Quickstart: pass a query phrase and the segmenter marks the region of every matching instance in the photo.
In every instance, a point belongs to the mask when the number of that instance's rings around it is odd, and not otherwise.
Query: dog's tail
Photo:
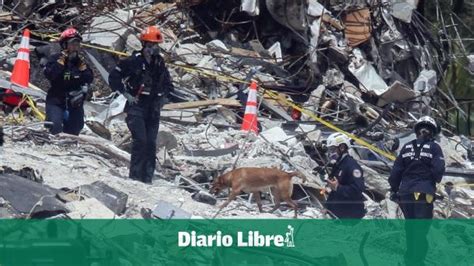
[[[295,171],[293,172],[289,172],[287,173],[290,178],[294,176],[296,176],[300,178],[305,182],[308,182],[308,180],[305,175],[304,175],[299,171]]]

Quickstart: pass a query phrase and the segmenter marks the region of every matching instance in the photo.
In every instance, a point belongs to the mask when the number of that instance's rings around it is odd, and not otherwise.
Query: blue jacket
[[[442,151],[439,145],[433,141],[427,141],[423,142],[419,140],[415,140],[404,145],[394,164],[389,178],[389,182],[392,192],[398,192],[401,194],[406,194],[415,192],[419,192],[434,195],[436,188],[436,183],[440,182],[445,171],[445,163]]]
[[[158,55],[153,58],[151,64],[148,64],[141,52],[135,52],[129,57],[120,61],[114,70],[109,74],[109,84],[112,89],[121,93],[128,92],[133,96],[137,96],[139,100],[138,104],[131,107],[127,104],[125,111],[129,114],[140,115],[143,113],[154,112],[159,113],[160,109],[170,93],[174,91],[174,87],[168,70],[162,57]],[[147,91],[146,95],[142,93],[144,89]]]
[[[81,89],[81,85],[92,83],[94,77],[91,69],[90,69],[82,56],[78,58],[77,62],[73,63],[67,61],[61,62],[60,58],[63,54],[59,53],[50,56],[44,70],[45,77],[51,82],[51,86],[47,93],[47,102],[54,104],[65,104],[67,96],[69,92]]]
[[[362,194],[365,188],[363,173],[362,169],[355,159],[349,155],[345,154],[336,164],[333,168],[330,177],[337,178],[339,185],[336,191],[331,191],[326,202],[326,208],[335,214],[339,218],[362,218],[366,213],[363,201],[365,199]]]

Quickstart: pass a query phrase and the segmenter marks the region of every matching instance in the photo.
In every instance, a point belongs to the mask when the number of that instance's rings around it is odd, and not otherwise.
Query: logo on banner
[[[288,224],[286,234],[277,234],[271,235],[263,234],[258,231],[246,231],[248,232],[238,231],[235,240],[233,235],[228,234],[224,234],[220,231],[218,231],[214,234],[210,235],[199,234],[194,231],[189,232],[181,231],[178,232],[178,247],[229,247],[233,246],[242,247],[287,247],[291,248],[295,247],[294,236],[294,227]]]

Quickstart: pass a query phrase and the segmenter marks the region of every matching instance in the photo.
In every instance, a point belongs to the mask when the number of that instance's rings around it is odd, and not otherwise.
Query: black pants
[[[153,178],[156,165],[156,147],[159,124],[159,114],[151,114],[149,113],[129,112],[126,119],[126,122],[132,136],[132,143],[131,160],[129,178],[146,183],[151,183]]]
[[[64,104],[57,104],[46,101],[46,121],[52,122],[54,124],[48,127],[51,134],[57,134],[62,132],[74,135],[78,135],[84,126],[84,110],[82,105],[76,108],[68,108],[69,115],[66,118],[64,114],[66,108]]]
[[[427,221],[418,221],[414,219],[433,219],[433,203],[428,203],[426,200],[426,194],[422,193],[416,200],[414,193],[404,194],[400,195],[400,206],[405,217],[408,221],[405,222],[406,241],[406,252],[404,257],[406,265],[424,265],[424,261],[428,251],[429,247],[427,239],[427,235],[429,231],[431,222]]]

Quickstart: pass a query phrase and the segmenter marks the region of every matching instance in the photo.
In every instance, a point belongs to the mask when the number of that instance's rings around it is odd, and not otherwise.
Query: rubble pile
[[[1,164],[19,170],[26,166],[42,171],[44,185],[34,180],[29,183],[57,201],[48,211],[49,215],[66,215],[73,218],[120,217],[172,218],[197,216],[213,217],[217,210],[215,198],[207,194],[210,182],[219,175],[237,167],[275,167],[287,171],[299,170],[309,181],[305,183],[295,177],[293,197],[302,209],[302,217],[323,218],[321,189],[325,186],[326,167],[325,140],[332,131],[325,122],[358,138],[351,153],[363,166],[366,185],[368,217],[397,217],[396,207],[386,198],[389,188],[387,180],[393,162],[391,157],[406,143],[414,138],[412,128],[416,120],[423,115],[435,116],[444,129],[438,139],[446,157],[447,172],[438,190],[440,197],[435,203],[435,217],[471,218],[473,214],[474,150],[471,138],[455,135],[455,127],[442,118],[448,108],[456,108],[463,114],[451,92],[440,89],[444,74],[452,59],[451,51],[442,43],[443,36],[436,34],[417,10],[419,1],[382,0],[378,1],[267,1],[182,0],[153,4],[129,1],[115,1],[101,10],[93,0],[61,6],[54,1],[26,1],[21,5],[5,5],[0,18],[0,27],[8,28],[11,34],[3,37],[0,58],[8,70],[16,56],[15,42],[19,24],[32,28],[35,53],[31,62],[32,82],[43,90],[48,88],[41,74],[40,65],[57,48],[54,34],[72,24],[83,33],[86,59],[94,69],[97,82],[86,106],[87,126],[79,137],[63,135],[50,137],[40,125],[6,126],[7,142]],[[125,98],[109,90],[106,78],[119,57],[142,48],[135,34],[145,25],[159,25],[166,39],[161,47],[176,89],[161,114],[158,157],[160,164],[154,184],[149,186],[126,179],[131,139],[124,121]],[[247,98],[248,84],[253,79],[259,86],[258,105],[259,135],[241,131],[240,126]],[[222,216],[259,217],[291,217],[291,210],[273,214],[257,212],[246,195],[242,195]],[[14,207],[6,209],[7,216],[32,216],[30,212]],[[119,194],[121,201],[110,203],[102,196],[104,190]],[[15,204],[2,191],[2,208]],[[14,176],[2,172],[0,177],[10,182]],[[265,192],[264,202],[271,205],[272,197]],[[38,107],[44,110],[44,99],[37,99]]]

